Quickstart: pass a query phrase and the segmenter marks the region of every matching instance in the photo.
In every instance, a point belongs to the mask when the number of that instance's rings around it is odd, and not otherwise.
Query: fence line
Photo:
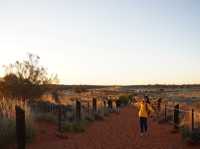
[[[55,117],[58,132],[62,132],[63,130],[64,123],[72,123],[70,122],[76,123],[82,120],[96,119],[96,117],[102,117],[106,115],[107,113],[117,111],[116,106],[112,100],[107,98],[92,98],[94,99],[88,101],[84,101],[80,99],[73,100],[71,104],[67,105],[58,104],[45,102],[28,102],[20,100],[8,100],[4,98],[3,98],[0,103],[0,118],[4,118],[9,120],[12,119],[12,121],[16,122],[15,129],[17,130],[12,132],[15,133],[16,137],[14,142],[18,143],[17,144],[18,149],[25,149],[26,137],[26,126],[30,122],[26,120],[33,117],[33,120],[38,120],[35,118],[41,114],[51,115],[51,116]],[[5,136],[7,132],[7,128],[5,129],[0,127],[0,136]]]
[[[159,103],[154,103],[152,104],[153,106],[159,114],[158,115],[160,116],[158,116],[161,121],[166,121],[172,124],[176,127],[178,126],[181,127],[188,127],[192,131],[196,129],[200,129],[200,112],[196,111],[193,107],[190,107],[186,109],[184,109],[184,105],[183,105],[179,103],[170,103],[166,102],[159,105]],[[160,106],[160,110],[157,109],[159,108],[156,108]]]

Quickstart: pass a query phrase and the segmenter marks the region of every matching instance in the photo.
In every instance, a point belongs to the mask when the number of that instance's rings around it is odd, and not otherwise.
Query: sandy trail
[[[28,149],[188,149],[192,148],[182,142],[180,134],[171,134],[172,126],[165,124],[158,124],[151,120],[149,121],[150,125],[150,136],[140,137],[139,134],[139,129],[137,111],[132,107],[130,106],[125,108],[121,111],[119,115],[115,114],[112,114],[103,121],[98,121],[94,122],[87,128],[86,132],[79,134],[67,134],[69,139],[60,139],[55,137],[57,127],[50,125],[40,125],[40,129],[44,130],[38,135],[36,139],[32,144],[28,145]],[[200,147],[192,147],[195,149],[200,148]]]

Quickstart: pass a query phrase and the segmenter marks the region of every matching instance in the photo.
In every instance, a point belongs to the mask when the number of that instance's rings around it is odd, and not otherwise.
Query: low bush
[[[36,131],[33,126],[33,121],[26,121],[26,139],[27,143],[31,143],[34,139],[34,138],[36,135]]]
[[[2,148],[10,144],[14,144],[16,141],[16,121],[13,119],[4,118],[0,118],[0,148]],[[26,139],[27,143],[30,143],[33,139],[35,136],[35,130],[32,125],[32,122],[30,121],[26,121]]]
[[[85,119],[86,121],[93,122],[95,120],[94,117],[90,116],[86,116]]]
[[[110,113],[108,108],[104,107],[102,111],[101,112],[102,116],[109,116]]]
[[[120,104],[123,105],[128,105],[131,99],[130,100],[130,96],[126,95],[123,95],[119,97]]]
[[[196,129],[192,131],[187,127],[182,127],[180,130],[181,133],[184,141],[186,141],[188,143],[196,144],[200,144],[200,129]]]
[[[72,129],[73,127],[73,132],[84,132],[85,130],[85,125],[84,125],[80,123],[75,123],[74,125],[73,123]]]
[[[174,116],[172,115],[167,115],[166,120],[169,122],[173,122],[174,118]]]
[[[72,123],[65,123],[63,126],[63,131],[66,132],[73,132],[73,130]]]
[[[37,121],[44,121],[53,123],[57,123],[58,121],[58,120],[57,116],[52,113],[36,113],[38,114],[34,114],[34,119]]]
[[[104,120],[103,114],[102,116],[100,113],[96,113],[94,116],[95,120]]]
[[[16,141],[16,122],[15,109],[15,105],[17,105],[21,107],[25,110],[26,115],[25,120],[26,118],[26,136],[27,142],[31,142],[33,139],[35,135],[35,131],[33,127],[32,114],[27,104],[21,101],[17,100],[3,98],[3,99],[0,100],[0,148],[4,148],[4,147],[15,143]]]
[[[83,120],[79,122],[67,123],[65,123],[63,127],[63,131],[66,132],[74,132],[78,133],[86,131],[85,130],[85,129],[89,123],[89,121]]]
[[[0,118],[0,148],[3,148],[7,145],[14,143],[16,134],[15,121],[7,118]]]

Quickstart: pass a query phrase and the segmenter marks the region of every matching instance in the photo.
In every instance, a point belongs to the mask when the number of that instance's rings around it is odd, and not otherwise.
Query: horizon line
[[[200,83],[196,83],[184,84],[120,84],[122,85],[118,84],[113,85],[109,84],[107,85],[103,84],[105,85],[101,84],[62,84],[58,83],[60,84],[56,84],[54,85],[59,85],[74,86],[192,86],[192,85],[196,86],[200,86]]]

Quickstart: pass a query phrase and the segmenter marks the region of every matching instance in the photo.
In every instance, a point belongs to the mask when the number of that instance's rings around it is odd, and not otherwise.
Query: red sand
[[[150,136],[140,137],[139,132],[138,119],[136,110],[132,107],[128,107],[123,109],[119,115],[115,114],[112,114],[103,121],[97,121],[91,124],[86,131],[86,132],[78,134],[67,134],[68,139],[59,139],[56,135],[56,127],[52,125],[45,123],[41,123],[38,129],[39,133],[36,139],[33,143],[28,145],[28,149],[190,149],[194,148],[195,149],[200,148],[200,146],[195,147],[187,146],[181,139],[180,134],[171,134],[172,126],[165,124],[157,124],[156,122],[150,121]]]

